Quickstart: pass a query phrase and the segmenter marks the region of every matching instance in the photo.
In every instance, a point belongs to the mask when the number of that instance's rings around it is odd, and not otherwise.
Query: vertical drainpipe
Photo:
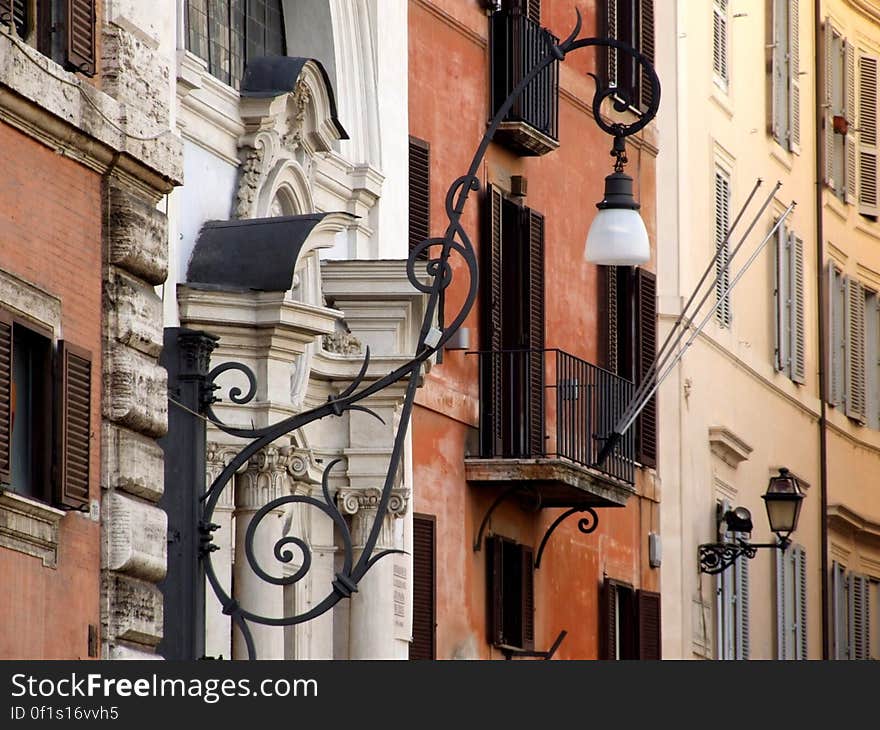
[[[821,100],[824,96],[824,39],[822,29],[821,0],[814,0],[815,86],[815,105],[816,213],[818,334],[818,354],[819,406],[820,500],[821,570],[822,659],[829,659],[829,603],[827,506],[828,502],[827,492],[828,480],[826,406],[826,341],[825,337],[826,325],[824,258],[824,233],[823,212],[824,166],[825,155],[823,125],[825,115]]]

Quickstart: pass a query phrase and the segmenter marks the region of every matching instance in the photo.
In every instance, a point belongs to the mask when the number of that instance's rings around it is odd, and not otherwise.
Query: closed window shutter
[[[640,30],[639,49],[653,66],[655,58],[654,0],[640,0]],[[640,111],[646,112],[653,102],[653,89],[651,83],[651,78],[646,68],[642,65],[641,72],[639,96]]]
[[[526,11],[528,18],[537,24],[541,23],[541,0],[525,0],[526,6]]]
[[[95,0],[67,0],[67,8],[66,61],[78,71],[89,76],[94,76],[96,68],[96,55]]]
[[[502,269],[502,213],[503,197],[499,188],[489,185],[487,198],[488,208],[486,238],[489,244],[485,248],[483,267],[486,285],[483,290],[484,349],[491,351],[489,367],[484,371],[483,376],[488,379],[488,390],[491,394],[488,408],[491,427],[484,430],[492,444],[484,444],[485,453],[497,454],[502,452],[503,436],[503,380],[502,375],[503,367],[501,351],[502,347],[502,324],[503,302]]]
[[[607,325],[607,356],[606,369],[613,373],[618,375],[619,349],[619,329],[618,292],[618,267],[614,266],[603,267],[607,278],[607,315],[606,319]]]
[[[529,426],[529,452],[536,455],[545,453],[544,383],[545,312],[544,308],[545,294],[544,264],[545,242],[545,224],[543,215],[527,208],[524,212],[527,229],[526,233],[529,247],[529,266],[528,291],[524,293],[529,303],[529,371],[528,375],[529,387],[529,406],[528,410]]]
[[[834,167],[834,134],[832,117],[834,113],[834,88],[836,81],[834,72],[833,51],[834,30],[830,18],[826,17],[823,25],[824,57],[824,96],[823,103],[824,113],[823,128],[824,164],[824,183],[836,188],[840,181],[833,181]]]
[[[412,547],[413,581],[412,639],[409,649],[409,659],[435,659],[435,613],[436,609],[435,586],[435,521],[433,517],[413,515],[413,543]]]
[[[656,277],[652,272],[639,268],[637,272],[637,296],[636,309],[637,323],[636,330],[638,338],[637,343],[638,361],[637,366],[640,381],[647,376],[655,357],[657,344],[656,339],[657,332],[656,313]],[[657,411],[657,394],[648,401],[638,418],[636,430],[637,437],[636,460],[644,466],[656,467],[658,446]]]
[[[845,90],[846,118],[852,128],[856,126],[856,90],[855,53],[853,45],[847,41],[845,45]],[[857,145],[855,132],[851,128],[846,135],[845,144],[846,153],[845,166],[845,175],[846,195],[845,199],[848,204],[855,204],[857,192]]]
[[[716,170],[715,175],[715,241],[716,249],[721,248],[723,252],[716,258],[716,301],[722,301],[715,313],[717,321],[723,326],[728,327],[731,323],[730,293],[728,291],[730,280],[730,269],[727,265],[729,260],[729,243],[727,238],[730,222],[730,182],[728,176],[720,170]]]
[[[606,37],[614,39],[618,39],[619,35],[617,6],[618,0],[599,0],[603,3],[604,13],[604,28]],[[614,87],[618,86],[618,51],[614,48],[606,48],[604,51],[607,80],[608,87]]]
[[[880,202],[878,198],[877,175],[878,147],[877,125],[878,81],[878,63],[876,57],[862,54],[859,61],[859,97],[858,101],[859,113],[859,153],[858,192],[859,212],[865,215],[876,216],[880,210]]]
[[[781,225],[776,228],[775,285],[775,367],[777,371],[786,371],[790,356],[789,349],[788,324],[791,320],[788,315],[789,291],[789,269],[790,257],[788,253],[788,237],[785,226]]]
[[[58,469],[56,485],[56,500],[66,506],[78,509],[88,504],[90,479],[91,409],[91,355],[88,351],[64,341],[58,341],[58,377],[57,386],[59,413],[57,426],[59,431],[58,450]]]
[[[861,660],[868,659],[870,655],[868,616],[868,582],[865,576],[852,573],[848,576],[849,606],[849,648],[848,659]]]
[[[430,146],[428,142],[410,136],[409,141],[409,246],[410,252],[430,236]],[[428,250],[422,252],[422,258],[428,258]]]
[[[781,550],[775,550],[775,554],[776,614],[777,648],[777,658],[781,660],[788,659],[789,642],[788,637],[788,627],[789,615],[791,608],[788,604],[787,581],[787,568],[789,553]]]
[[[843,366],[844,333],[841,325],[844,321],[840,310],[843,300],[841,295],[842,277],[833,264],[829,263],[827,267],[826,292],[825,291],[828,329],[827,368],[827,395],[829,404],[836,406],[840,405],[843,397],[843,384],[842,380]]]
[[[11,316],[0,309],[0,484],[10,484],[12,424],[14,406],[12,397],[13,377],[13,324]]]
[[[535,609],[534,590],[534,557],[532,548],[525,546],[521,546],[522,603],[522,648],[528,650],[534,650],[535,633],[534,613]]]
[[[846,659],[848,655],[848,648],[847,644],[849,637],[847,625],[848,611],[845,568],[834,560],[831,567],[832,575],[832,616],[834,629],[832,634],[833,646],[833,658],[839,660]]]
[[[789,144],[789,129],[788,116],[789,112],[788,91],[789,26],[787,15],[787,5],[790,0],[772,0],[771,25],[771,37],[770,50],[771,54],[770,71],[770,114],[769,125],[771,134],[778,143],[787,148]]]
[[[600,628],[602,632],[602,637],[600,643],[600,659],[615,660],[617,655],[617,582],[606,578],[601,589],[600,602]]]
[[[490,642],[495,645],[500,645],[504,643],[505,638],[503,634],[504,619],[503,604],[503,538],[496,536],[492,536],[487,540],[488,606],[488,631]]]
[[[795,594],[797,605],[796,618],[797,622],[796,639],[796,660],[808,660],[808,623],[807,562],[805,549],[801,546],[796,546],[793,551],[795,570],[796,589]]]
[[[741,556],[736,562],[736,602],[735,606],[736,616],[736,652],[735,659],[740,660],[748,660],[750,655],[750,628],[749,595],[749,559]]]
[[[792,232],[789,236],[789,248],[791,257],[790,270],[790,335],[791,339],[790,352],[790,376],[793,381],[800,384],[804,384],[806,375],[805,352],[806,347],[805,338],[805,304],[804,243],[802,239]]]
[[[638,627],[639,659],[646,660],[660,660],[662,655],[661,642],[661,601],[659,593],[641,590],[637,594]]]
[[[788,67],[789,75],[789,97],[790,111],[789,115],[790,125],[789,149],[796,154],[800,154],[800,97],[799,32],[799,4],[801,0],[788,0],[789,4],[788,18],[789,22],[789,49],[790,55]]]
[[[727,89],[728,75],[728,0],[715,0],[713,11],[713,70],[716,77],[723,82],[723,86]]]
[[[865,297],[864,288],[860,282],[851,278],[846,279],[846,346],[845,350],[846,370],[846,387],[845,391],[846,415],[864,423],[866,413],[865,376]]]

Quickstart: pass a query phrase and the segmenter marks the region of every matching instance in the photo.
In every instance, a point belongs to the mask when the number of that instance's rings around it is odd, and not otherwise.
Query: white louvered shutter
[[[788,0],[789,50],[788,77],[789,89],[788,100],[790,109],[789,118],[790,131],[788,148],[795,154],[800,154],[800,70],[799,47],[799,6],[800,0]]]
[[[805,383],[806,369],[806,342],[805,300],[804,241],[792,231],[789,235],[790,269],[790,345],[789,354],[790,370],[789,375],[794,382],[801,384]]]
[[[796,643],[795,652],[795,658],[799,660],[805,660],[809,658],[808,651],[808,613],[807,566],[806,552],[804,547],[798,546],[793,549],[796,609],[795,614],[796,625],[795,638]]]
[[[782,550],[775,550],[775,563],[776,567],[775,576],[776,598],[776,621],[777,643],[777,658],[783,660],[787,658],[787,616],[786,593],[786,573],[785,569],[786,555]]]
[[[848,659],[863,660],[869,658],[870,647],[869,642],[868,611],[868,579],[864,576],[852,573],[848,576],[849,606],[849,648]]]
[[[735,606],[736,612],[736,652],[735,659],[740,660],[748,660],[750,655],[750,631],[749,608],[749,559],[743,556],[737,560],[736,569],[736,602]]]
[[[845,315],[843,284],[843,277],[834,264],[829,262],[827,266],[826,291],[826,304],[828,327],[827,365],[826,369],[827,383],[827,396],[829,404],[836,406],[840,405],[844,396],[844,383]]]
[[[727,89],[729,80],[728,41],[728,0],[715,0],[713,8],[713,70],[716,78],[720,81],[723,88]]]
[[[788,254],[788,236],[784,225],[779,225],[776,230],[775,263],[775,365],[776,371],[786,371],[789,355],[788,323],[790,319],[787,315],[789,296],[789,280],[788,269],[790,258]]]
[[[845,391],[846,415],[861,422],[865,421],[866,411],[865,365],[865,289],[858,280],[847,278],[846,289],[846,329],[845,368],[846,386]]]
[[[878,153],[877,109],[878,97],[878,62],[876,57],[861,54],[859,61],[859,90],[858,107],[859,111],[858,158],[858,194],[859,212],[865,215],[876,216],[880,210],[880,202],[878,198],[877,173]]]
[[[716,280],[715,284],[716,300],[721,302],[716,311],[715,315],[717,320],[722,326],[729,327],[731,323],[731,308],[730,295],[728,291],[730,280],[729,255],[730,247],[727,239],[730,223],[730,179],[723,171],[715,169],[715,242],[716,250],[720,248],[721,253],[716,260]]]
[[[834,32],[830,18],[826,17],[823,25],[824,57],[823,120],[824,183],[836,187],[837,181],[833,181],[834,165],[834,147],[833,114],[834,78],[833,47]]]
[[[788,116],[789,112],[788,95],[788,56],[789,52],[788,43],[788,29],[787,7],[789,0],[771,0],[772,14],[771,23],[772,33],[771,52],[770,75],[771,92],[769,125],[771,134],[781,146],[788,148],[788,135],[789,131]]]
[[[849,638],[848,623],[849,608],[847,601],[847,581],[844,567],[833,560],[831,569],[832,573],[832,610],[833,630],[832,634],[833,644],[833,659],[842,660],[848,658],[848,642]]]
[[[856,126],[856,90],[855,51],[853,45],[847,41],[845,45],[845,115],[850,126],[845,141],[846,156],[845,161],[845,180],[846,190],[845,199],[847,204],[855,204],[857,193],[857,136],[854,130]]]

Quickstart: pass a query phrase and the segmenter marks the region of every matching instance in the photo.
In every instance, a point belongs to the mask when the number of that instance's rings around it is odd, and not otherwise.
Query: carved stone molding
[[[250,459],[245,470],[235,477],[235,502],[237,510],[255,511],[272,501],[290,493],[291,483],[288,467],[293,456],[291,447],[282,447],[268,446]]]
[[[65,513],[61,510],[9,491],[0,491],[0,546],[40,558],[44,566],[54,569],[57,565],[58,531],[59,524]]]

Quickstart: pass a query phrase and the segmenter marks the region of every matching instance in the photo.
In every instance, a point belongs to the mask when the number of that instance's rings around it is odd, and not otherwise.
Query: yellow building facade
[[[823,525],[819,319],[821,298],[816,196],[817,161],[815,51],[816,31],[812,3],[789,0],[666,0],[656,4],[658,71],[664,86],[659,121],[661,154],[658,160],[659,310],[661,343],[717,250],[722,249],[706,283],[707,301],[693,321],[710,320],[660,389],[660,438],[663,646],[664,658],[770,659],[823,657]],[[714,576],[701,571],[697,553],[701,544],[735,540],[719,517],[731,508],[744,507],[752,513],[752,543],[774,543],[761,496],[782,467],[797,477],[805,494],[798,526],[788,550],[763,549]],[[772,235],[774,224],[793,201],[797,206]],[[769,240],[744,273],[739,274],[766,235]],[[733,252],[754,218],[755,222],[738,254]],[[761,180],[738,225],[733,224]]]

